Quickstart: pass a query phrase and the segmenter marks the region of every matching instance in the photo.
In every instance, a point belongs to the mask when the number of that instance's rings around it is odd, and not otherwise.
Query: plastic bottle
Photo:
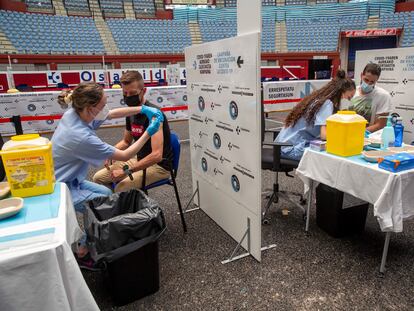
[[[395,137],[394,129],[392,125],[392,116],[388,116],[387,119],[387,124],[383,129],[381,137],[381,148],[384,149],[388,148],[389,147],[394,147]]]
[[[394,144],[395,147],[401,147],[403,143],[403,139],[404,127],[402,123],[402,118],[397,116],[396,123],[394,126],[395,141]]]

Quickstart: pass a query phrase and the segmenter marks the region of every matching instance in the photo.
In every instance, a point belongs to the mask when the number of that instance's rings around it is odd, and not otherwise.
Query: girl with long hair
[[[293,146],[281,147],[282,158],[297,160],[301,159],[305,148],[309,146],[311,140],[319,139],[326,140],[326,119],[331,115],[335,113],[342,107],[348,107],[350,100],[355,94],[355,83],[350,79],[346,77],[345,71],[339,70],[334,78],[330,82],[320,89],[315,91],[301,100],[292,110],[288,115],[284,123],[284,127],[276,138],[276,142],[290,143]]]

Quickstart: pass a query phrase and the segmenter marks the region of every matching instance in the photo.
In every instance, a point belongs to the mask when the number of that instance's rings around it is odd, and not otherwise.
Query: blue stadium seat
[[[35,14],[19,13],[10,13],[6,11],[0,11],[0,27],[8,38],[20,53],[36,53],[40,54],[55,53],[72,53],[83,54],[88,52],[83,43],[89,42],[94,43],[95,53],[103,54],[105,51],[102,41],[94,23],[91,18]],[[14,22],[10,23],[10,16]]]
[[[142,53],[146,52],[161,53],[183,53],[184,47],[191,45],[191,38],[188,23],[183,21],[150,19],[152,20],[135,20],[113,19],[108,19],[107,23],[119,48],[122,53]]]
[[[155,5],[154,0],[133,0],[133,4],[135,13],[141,15],[155,15]]]

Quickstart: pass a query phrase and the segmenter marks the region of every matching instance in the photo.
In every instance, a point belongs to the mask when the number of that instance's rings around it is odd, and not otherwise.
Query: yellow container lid
[[[342,123],[362,123],[366,124],[367,122],[365,118],[359,115],[354,111],[341,110],[343,111],[339,111],[335,114],[327,118],[327,121]]]
[[[10,140],[5,143],[4,144],[1,150],[3,151],[19,149],[25,149],[39,147],[47,146],[49,143],[49,139],[44,137],[40,137],[39,134],[24,134],[22,135],[18,135],[12,136]]]
[[[36,139],[40,137],[40,135],[38,134],[23,134],[21,135],[16,135],[11,137],[11,140],[16,141],[23,141],[27,140]]]

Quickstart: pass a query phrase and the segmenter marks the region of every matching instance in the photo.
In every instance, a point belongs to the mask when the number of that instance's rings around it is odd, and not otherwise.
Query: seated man
[[[117,161],[110,164],[106,163],[104,168],[97,172],[93,178],[93,182],[110,186],[112,182],[117,182],[114,192],[122,192],[131,189],[138,189],[142,187],[143,169],[146,169],[146,177],[145,184],[148,185],[159,180],[169,177],[169,170],[173,156],[170,139],[170,131],[167,119],[164,114],[164,120],[158,131],[145,144],[135,157],[126,162]],[[159,108],[145,100],[145,94],[146,90],[142,76],[138,71],[128,71],[122,75],[120,82],[123,90],[124,98],[126,105],[131,106],[139,106],[144,105]],[[149,119],[142,113],[126,118],[126,130],[125,128],[123,139],[114,146],[119,149],[124,150],[141,137],[149,125]],[[130,171],[132,172],[133,179],[132,181],[123,170],[124,165],[128,165]]]
[[[391,96],[387,91],[380,87],[375,85],[379,78],[381,73],[381,69],[379,65],[372,63],[368,63],[361,74],[361,84],[357,89],[355,95],[351,101],[353,103],[349,106],[349,110],[355,111],[366,119],[368,123],[366,130],[371,133],[381,129],[386,125],[387,119],[383,116],[388,116],[391,111]]]

